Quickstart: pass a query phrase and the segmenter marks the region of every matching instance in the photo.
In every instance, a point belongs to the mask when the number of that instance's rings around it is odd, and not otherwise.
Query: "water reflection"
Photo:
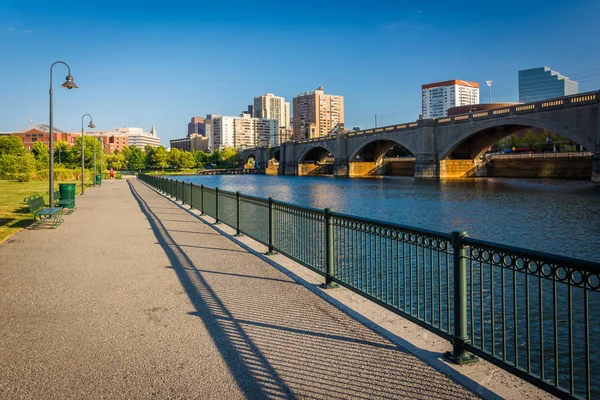
[[[387,177],[372,179],[353,179],[326,177],[312,177],[244,175],[240,176],[191,176],[177,178],[185,181],[261,197],[268,197],[287,202],[317,208],[331,208],[336,211],[376,219],[446,232],[454,230],[467,230],[470,236],[497,242],[581,258],[600,261],[600,185],[589,182],[556,180],[481,179],[465,180],[417,180],[407,177]]]

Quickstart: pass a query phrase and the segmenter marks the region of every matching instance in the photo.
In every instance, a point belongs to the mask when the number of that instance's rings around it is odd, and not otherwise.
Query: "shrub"
[[[22,174],[29,176],[30,180],[32,174],[35,170],[35,160],[32,154],[28,152],[21,155],[4,154],[0,155],[0,179],[13,180],[17,179]]]

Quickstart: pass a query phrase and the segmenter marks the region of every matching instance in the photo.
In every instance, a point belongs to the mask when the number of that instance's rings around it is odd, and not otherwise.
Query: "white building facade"
[[[209,139],[209,151],[220,150],[226,147],[244,148],[268,145],[276,145],[278,137],[279,124],[277,119],[253,118],[248,113],[244,113],[238,117],[214,115],[208,115],[206,119],[206,132]]]
[[[144,132],[142,128],[132,127],[115,128],[113,132],[117,135],[126,135],[130,146],[133,145],[143,150],[145,149],[146,145],[157,147],[161,146],[160,139],[157,135],[156,130],[153,125],[150,132]]]
[[[422,86],[422,117],[426,119],[431,118],[437,118],[446,116],[448,108],[473,104],[479,104],[479,84],[475,82],[471,82],[462,80],[451,80],[423,85]]]
[[[269,93],[254,97],[253,117],[267,119],[275,119],[278,121],[279,127],[290,127],[290,103],[285,101],[285,97],[274,96],[276,95]]]

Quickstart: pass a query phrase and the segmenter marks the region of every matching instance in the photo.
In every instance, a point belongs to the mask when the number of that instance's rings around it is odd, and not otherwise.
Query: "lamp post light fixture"
[[[84,193],[85,185],[84,175],[85,167],[85,147],[84,124],[84,119],[85,115],[90,117],[90,122],[88,126],[88,128],[95,128],[95,126],[93,122],[93,117],[89,114],[84,114],[82,117],[81,129],[82,151],[81,149],[82,155],[81,162],[82,166],[82,170],[81,183],[82,186],[81,191],[81,195],[85,194]]]
[[[54,149],[53,126],[53,100],[52,77],[52,69],[55,64],[64,64],[68,69],[68,74],[65,82],[61,86],[68,89],[79,88],[73,81],[73,77],[71,75],[70,68],[68,64],[62,61],[56,61],[51,65],[50,70],[49,106],[49,153],[50,157],[49,164],[49,205],[51,208],[54,204]]]

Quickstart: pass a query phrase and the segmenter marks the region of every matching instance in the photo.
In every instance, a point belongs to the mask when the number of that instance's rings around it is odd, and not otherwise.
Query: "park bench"
[[[60,225],[64,220],[62,219],[63,211],[63,207],[46,207],[43,197],[39,195],[34,195],[25,199],[34,218],[33,228],[37,228],[46,222],[51,222],[51,226],[53,229]]]
[[[54,202],[55,207],[68,208],[69,210],[66,214],[71,214],[75,209],[75,203],[73,199],[63,199],[62,200],[61,195],[59,190],[55,190],[57,191],[54,191]]]

